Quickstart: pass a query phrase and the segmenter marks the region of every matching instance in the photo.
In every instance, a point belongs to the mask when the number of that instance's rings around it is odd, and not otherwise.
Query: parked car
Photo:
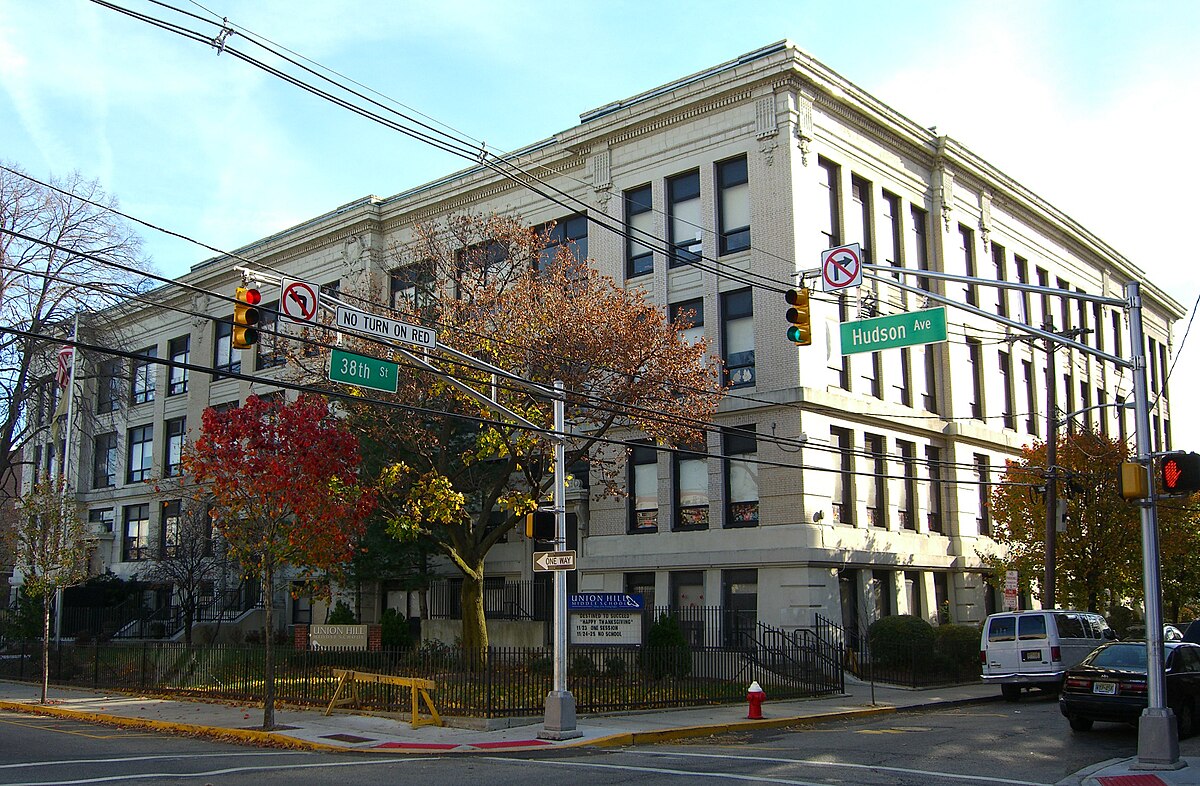
[[[1114,639],[1115,635],[1101,614],[1066,610],[1036,610],[1008,612],[990,615],[983,625],[980,648],[982,678],[984,682],[999,684],[1004,698],[1009,701],[1018,701],[1023,687],[1037,687],[1053,692],[1059,691],[1066,669],[1077,664],[1101,644]]]
[[[1147,705],[1147,649],[1144,641],[1119,641],[1102,646],[1066,673],[1059,701],[1060,710],[1075,731],[1091,730],[1094,720],[1135,723]],[[1176,716],[1181,738],[1192,735],[1196,729],[1196,713],[1200,703],[1200,645],[1180,641],[1164,642],[1164,678],[1166,702]]]

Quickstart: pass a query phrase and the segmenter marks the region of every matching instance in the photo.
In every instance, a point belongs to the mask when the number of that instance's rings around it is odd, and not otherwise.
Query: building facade
[[[650,605],[721,606],[784,629],[812,625],[817,615],[854,626],[888,614],[916,614],[931,620],[979,621],[999,603],[978,556],[995,548],[986,501],[989,488],[1021,445],[1046,438],[1048,385],[1073,425],[1129,437],[1133,418],[1117,405],[1131,390],[1130,374],[1076,350],[1058,350],[1050,377],[1041,342],[1009,341],[1020,332],[952,307],[948,342],[842,356],[837,325],[843,321],[922,309],[927,299],[894,286],[888,274],[841,293],[823,293],[813,277],[823,249],[858,242],[868,265],[943,272],[1119,298],[1127,281],[1142,281],[1155,450],[1170,448],[1170,412],[1165,388],[1173,322],[1185,314],[1178,303],[1103,241],[957,142],[911,121],[784,41],[672,83],[582,114],[578,125],[513,154],[511,161],[579,201],[574,209],[555,204],[486,167],[475,167],[389,198],[366,197],[238,250],[264,268],[392,306],[409,284],[387,250],[410,239],[415,223],[463,212],[515,214],[531,224],[550,223],[603,273],[645,292],[671,316],[686,314],[724,363],[729,391],[705,444],[671,452],[636,443],[629,450],[628,497],[595,499],[577,488],[571,495],[579,591],[642,592]],[[246,352],[231,348],[229,297],[240,278],[229,257],[204,261],[155,295],[162,307],[130,309],[128,334],[144,337],[127,349],[213,368],[211,375],[114,357],[78,394],[95,410],[94,427],[77,439],[74,482],[100,540],[95,567],[132,577],[174,534],[178,507],[150,492],[146,481],[178,474],[180,450],[206,407],[234,404],[268,391],[285,360],[271,339]],[[903,281],[1028,325],[1083,330],[1081,342],[1123,358],[1133,354],[1121,309],[997,287],[907,278]],[[812,286],[813,344],[799,348],[786,339],[784,291],[803,280]],[[532,544],[516,534],[493,550],[488,570],[495,579],[530,580]],[[364,617],[402,601],[381,589],[364,607]],[[625,229],[610,232],[589,216]]]

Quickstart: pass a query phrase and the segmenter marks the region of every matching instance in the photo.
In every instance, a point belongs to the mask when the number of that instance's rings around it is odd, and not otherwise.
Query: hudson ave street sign
[[[336,382],[393,393],[397,392],[399,367],[397,363],[355,354],[332,348],[330,356],[329,379]]]
[[[841,355],[878,351],[893,348],[947,341],[946,313],[944,306],[915,312],[909,312],[883,317],[840,323]]]

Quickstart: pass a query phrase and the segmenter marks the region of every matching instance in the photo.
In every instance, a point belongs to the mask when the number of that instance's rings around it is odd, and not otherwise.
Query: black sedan
[[[1068,719],[1073,730],[1088,731],[1096,720],[1135,723],[1147,705],[1147,654],[1145,642],[1121,641],[1102,645],[1089,655],[1079,664],[1066,672],[1059,702],[1061,712]],[[1177,717],[1180,738],[1190,736],[1195,730],[1196,714],[1200,704],[1200,645],[1178,641],[1164,642],[1166,702]]]

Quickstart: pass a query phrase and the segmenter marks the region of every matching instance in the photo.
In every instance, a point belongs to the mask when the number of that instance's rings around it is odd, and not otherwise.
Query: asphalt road
[[[735,783],[865,786],[1012,786],[1053,783],[1094,762],[1136,754],[1136,732],[1132,727],[1104,724],[1085,734],[1071,732],[1053,700],[1028,698],[1018,704],[996,703],[915,713],[888,714],[859,721],[841,721],[794,729],[729,734],[671,744],[622,749],[577,749],[552,753],[452,756],[337,754],[265,750],[21,714],[0,713],[0,786],[19,784],[92,784],[109,783],[283,785],[335,783],[342,786],[408,783],[427,784],[574,786],[578,785]],[[1181,742],[1182,755],[1200,756],[1200,737]]]

